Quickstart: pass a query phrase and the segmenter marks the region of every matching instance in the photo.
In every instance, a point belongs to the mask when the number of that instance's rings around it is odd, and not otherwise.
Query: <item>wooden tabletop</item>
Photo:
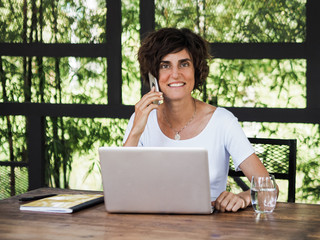
[[[110,214],[105,211],[104,203],[72,214],[57,214],[19,211],[19,200],[20,196],[10,198],[0,201],[0,239],[60,239],[165,239],[277,239],[320,239],[320,205],[289,203],[278,203],[274,213],[263,215],[256,214],[251,207],[236,213],[222,213],[216,212],[211,215],[180,215],[158,214]],[[43,188],[21,195],[26,196],[51,193],[84,193],[88,191],[81,191]]]

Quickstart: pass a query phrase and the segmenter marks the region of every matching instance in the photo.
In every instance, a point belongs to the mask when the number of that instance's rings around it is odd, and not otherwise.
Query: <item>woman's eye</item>
[[[170,67],[169,64],[161,64],[160,67],[162,69],[166,69]]]
[[[189,67],[190,65],[190,63],[188,62],[183,62],[182,64],[181,62],[181,67]]]

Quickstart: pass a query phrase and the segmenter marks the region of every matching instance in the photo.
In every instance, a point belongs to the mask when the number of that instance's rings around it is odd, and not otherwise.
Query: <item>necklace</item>
[[[168,120],[164,111],[163,112],[164,117],[169,126],[175,133],[174,139],[176,140],[180,140],[181,137],[180,134],[192,121],[194,118],[196,114],[196,105],[195,100],[193,97],[194,108],[194,112],[192,116],[188,122],[187,122],[185,126],[184,126],[178,131],[172,127],[172,126]]]

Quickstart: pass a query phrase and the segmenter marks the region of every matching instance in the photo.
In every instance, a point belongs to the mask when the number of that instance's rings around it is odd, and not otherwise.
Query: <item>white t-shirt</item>
[[[244,133],[236,117],[229,111],[223,108],[218,107],[213,114],[205,128],[196,136],[190,139],[182,140],[173,140],[164,135],[159,126],[157,119],[157,111],[155,110],[151,111],[144,131],[141,136],[138,146],[143,147],[201,147],[208,150],[211,196],[211,200],[214,201],[226,188],[229,165],[229,159],[231,154],[236,170],[239,170],[239,165],[254,152],[254,150]],[[134,117],[134,113],[130,118],[123,142],[125,142],[132,128]]]

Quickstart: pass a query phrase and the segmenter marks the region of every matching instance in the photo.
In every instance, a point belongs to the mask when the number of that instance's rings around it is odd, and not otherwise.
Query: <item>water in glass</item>
[[[271,177],[252,177],[251,188],[251,199],[252,205],[254,209],[257,213],[272,213],[276,205],[277,197],[277,193],[275,181],[273,176],[269,176]]]

